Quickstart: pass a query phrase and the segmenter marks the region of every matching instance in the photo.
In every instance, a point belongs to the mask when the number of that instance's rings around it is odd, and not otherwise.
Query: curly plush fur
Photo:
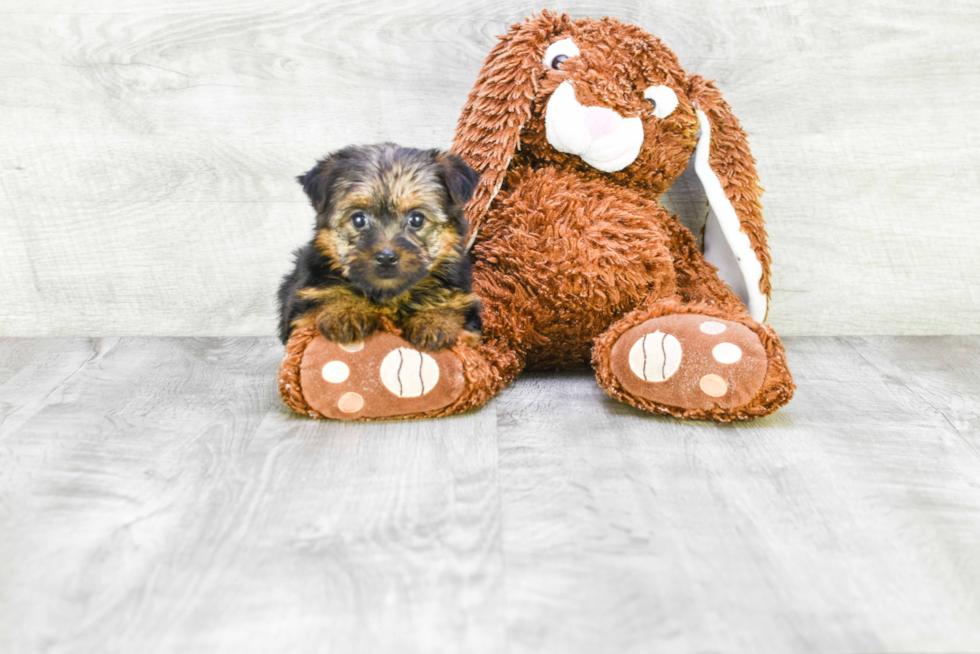
[[[794,387],[781,343],[771,328],[753,319],[747,307],[698,248],[694,236],[659,205],[658,198],[685,169],[703,137],[710,146],[706,159],[718,187],[711,207],[725,205],[731,216],[725,238],[745,244],[734,255],[742,271],[755,264],[758,279],[746,278],[751,291],[764,302],[756,311],[764,315],[770,288],[770,260],[760,205],[761,190],[743,129],[712,83],[682,70],[675,55],[654,36],[611,18],[577,20],[545,12],[513,27],[489,53],[459,120],[453,150],[482,176],[467,209],[474,244],[474,290],[484,305],[484,341],[477,351],[484,362],[479,378],[468,377],[462,399],[440,410],[440,416],[482,404],[528,367],[556,369],[593,364],[599,385],[616,398],[647,411],[694,419],[743,420],[769,414],[790,400]],[[633,162],[618,170],[601,171],[549,139],[549,102],[559,89],[571,86],[578,110],[608,116],[612,108],[623,120],[636,118],[642,123],[642,144]],[[661,392],[683,348],[680,366],[703,366],[704,376],[681,389],[681,402]],[[643,89],[656,87],[677,101],[669,115],[659,116]],[[661,365],[647,378],[647,343],[645,333],[653,338]],[[550,45],[573,42],[565,57],[544,61]],[[615,347],[626,333],[641,333],[640,345]],[[673,324],[680,341],[665,332]],[[630,373],[644,378],[638,393],[636,381]]]

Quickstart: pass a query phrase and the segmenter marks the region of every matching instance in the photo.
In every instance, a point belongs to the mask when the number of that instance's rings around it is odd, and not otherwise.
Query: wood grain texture
[[[265,335],[275,331],[274,288],[312,225],[311,212],[293,179],[323,153],[348,143],[393,140],[416,146],[449,146],[456,118],[494,36],[534,9],[515,0],[457,3],[448,0],[316,3],[305,0],[5,0],[0,23],[0,335]],[[974,266],[980,240],[976,209],[980,201],[980,41],[980,7],[974,2],[859,4],[836,0],[808,5],[761,0],[736,5],[710,0],[661,4],[613,1],[550,4],[578,16],[614,15],[648,29],[674,48],[686,69],[716,79],[749,133],[759,165],[774,256],[774,293],[770,320],[782,334],[915,334],[974,333],[980,320],[980,278]],[[702,209],[685,186],[667,202],[694,225]]]
[[[980,593],[971,581],[980,575],[979,453],[941,414],[950,407],[928,402],[909,390],[908,382],[881,371],[920,351],[918,340],[790,339],[788,347],[800,389],[791,404],[771,417],[739,426],[697,425],[675,421],[656,422],[608,398],[584,378],[536,375],[498,401],[499,434],[505,557],[512,651],[665,651],[816,652],[975,651],[980,644]],[[928,386],[955,385],[968,365],[944,363],[910,383]],[[866,359],[866,347],[884,361],[877,366]],[[977,362],[977,339],[965,342]],[[964,342],[942,339],[955,348]]]
[[[382,425],[366,430],[350,425],[317,423],[293,415],[279,403],[273,381],[281,347],[272,340],[123,340],[38,344],[32,341],[3,341],[0,352],[18,360],[0,388],[8,408],[0,432],[0,652],[219,652],[334,651],[328,645],[338,641],[351,651],[430,651],[445,639],[464,651],[495,651],[502,635],[497,590],[502,570],[494,416],[491,411],[442,421]],[[40,401],[36,390],[63,380]],[[398,643],[412,643],[416,649],[398,649]]]
[[[589,372],[526,375],[480,411],[445,419],[404,423],[344,424],[311,421],[291,414],[280,404],[273,384],[281,347],[272,339],[0,339],[0,652],[10,653],[437,652],[976,652],[980,645],[980,445],[976,397],[980,397],[980,337],[902,338],[789,338],[786,345],[800,387],[792,403],[771,417],[740,425],[699,424],[651,416],[606,397]]]

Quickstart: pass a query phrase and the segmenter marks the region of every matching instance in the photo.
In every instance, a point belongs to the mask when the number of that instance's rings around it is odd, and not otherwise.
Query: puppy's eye
[[[355,212],[351,217],[351,224],[357,229],[363,229],[367,224],[367,219],[366,215],[362,212]]]
[[[419,229],[425,224],[426,218],[423,213],[415,211],[411,213],[408,218],[408,225],[414,229]]]
[[[560,71],[562,63],[571,57],[580,56],[580,51],[574,42],[569,39],[563,39],[550,45],[547,49],[544,57],[543,62],[547,67]]]
[[[645,98],[652,106],[654,116],[663,119],[670,115],[676,108],[679,102],[675,92],[670,87],[662,85],[648,87],[643,94]]]

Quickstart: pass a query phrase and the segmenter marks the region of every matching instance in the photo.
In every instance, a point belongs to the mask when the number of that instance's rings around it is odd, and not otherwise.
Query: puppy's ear
[[[445,184],[454,203],[461,206],[466,204],[471,198],[480,178],[479,174],[474,170],[458,155],[451,153],[440,153],[436,155],[436,160],[442,170],[442,174]]]
[[[330,199],[333,178],[337,167],[337,158],[334,154],[318,161],[312,169],[296,178],[313,205],[318,214],[324,211]]]

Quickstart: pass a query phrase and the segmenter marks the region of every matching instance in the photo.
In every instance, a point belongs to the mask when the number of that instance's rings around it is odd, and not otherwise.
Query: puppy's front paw
[[[352,312],[348,313],[332,313],[321,316],[318,325],[319,329],[323,336],[329,340],[343,344],[348,344],[362,341],[376,330],[378,322],[378,315],[370,312]]]
[[[419,349],[434,351],[454,346],[462,331],[463,318],[456,314],[445,312],[424,312],[413,315],[403,323],[403,337]]]

